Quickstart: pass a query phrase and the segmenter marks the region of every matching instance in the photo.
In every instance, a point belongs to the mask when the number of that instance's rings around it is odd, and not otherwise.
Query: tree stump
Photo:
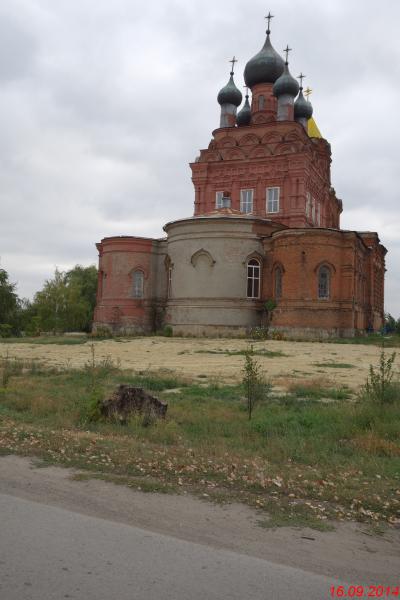
[[[132,414],[142,414],[150,421],[156,418],[165,418],[168,406],[168,404],[163,402],[147,393],[143,388],[139,388],[124,384],[120,384],[117,389],[109,398],[102,401],[100,410],[102,415],[107,418],[112,418],[125,425],[129,418]]]

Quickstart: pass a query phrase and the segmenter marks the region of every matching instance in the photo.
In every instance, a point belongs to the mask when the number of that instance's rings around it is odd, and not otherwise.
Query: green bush
[[[387,356],[383,348],[380,354],[379,363],[377,367],[370,365],[369,375],[361,394],[364,398],[380,405],[392,404],[396,401],[400,400],[400,382],[394,380],[394,374],[393,366],[396,355],[395,352]]]
[[[11,337],[13,328],[10,324],[9,324],[4,323],[0,324],[0,337],[2,338],[6,338]]]

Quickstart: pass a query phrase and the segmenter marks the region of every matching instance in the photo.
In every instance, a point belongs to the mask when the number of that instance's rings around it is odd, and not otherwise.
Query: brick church
[[[165,236],[159,239],[125,236],[103,238],[97,245],[99,253],[99,274],[97,304],[94,317],[94,329],[105,326],[116,333],[148,332],[169,324],[177,335],[238,335],[263,324],[265,302],[274,300],[271,329],[296,337],[350,336],[380,328],[383,324],[385,256],[386,252],[376,232],[349,231],[339,228],[343,202],[337,197],[330,178],[331,151],[329,143],[321,135],[312,116],[313,108],[302,87],[289,71],[287,47],[286,60],[272,47],[269,24],[263,48],[245,65],[244,78],[248,92],[241,108],[242,94],[234,82],[234,59],[228,83],[220,91],[217,98],[221,108],[220,123],[209,144],[190,165],[194,187],[194,215],[164,225]]]

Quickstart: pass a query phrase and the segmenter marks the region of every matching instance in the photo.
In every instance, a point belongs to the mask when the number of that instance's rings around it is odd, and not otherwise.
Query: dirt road
[[[364,526],[351,523],[339,523],[335,531],[323,532],[298,528],[267,529],[260,527],[259,521],[266,517],[254,509],[238,504],[219,506],[185,495],[147,494],[99,480],[77,481],[73,479],[76,471],[57,467],[35,468],[35,464],[27,458],[9,456],[0,458],[0,494],[59,508],[81,514],[131,526],[209,547],[211,549],[228,550],[238,554],[304,570],[311,574],[344,580],[354,585],[375,583],[387,586],[398,585],[398,574],[400,570],[400,530],[391,529],[381,536],[375,536]],[[5,555],[5,559],[10,556],[11,545]],[[28,533],[22,529],[18,535],[22,536]],[[34,538],[36,545],[42,533]],[[299,592],[297,597],[314,597],[304,596]],[[326,598],[329,591],[326,587]]]
[[[203,376],[226,382],[238,381],[242,377],[243,355],[230,355],[226,353],[244,350],[250,345],[247,340],[217,339],[196,339],[149,337],[131,339],[111,340],[95,342],[95,360],[100,361],[109,357],[124,369],[145,370],[168,370],[181,377],[192,378]],[[279,341],[253,342],[254,350],[264,349],[279,354],[271,357],[257,355],[257,359],[268,378],[272,379],[275,384],[285,386],[293,380],[322,378],[338,385],[347,385],[355,389],[365,382],[370,364],[377,364],[380,351],[380,347],[360,345]],[[9,344],[0,346],[0,355],[4,356],[7,350],[12,357],[38,360],[50,366],[63,367],[81,367],[91,360],[91,345],[89,342],[81,345],[55,345]],[[334,363],[348,366],[335,368]]]

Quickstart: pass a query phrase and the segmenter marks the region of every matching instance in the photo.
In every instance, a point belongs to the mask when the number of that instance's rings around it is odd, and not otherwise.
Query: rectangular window
[[[267,213],[275,213],[279,212],[280,187],[270,187],[272,188],[267,188]]]
[[[230,208],[231,204],[230,196],[225,192],[221,191],[217,191],[219,192],[216,192],[216,207],[217,209],[224,208]]]
[[[314,198],[312,198],[312,221],[315,225],[316,219],[316,202]]]
[[[240,211],[244,213],[252,213],[253,211],[253,189],[242,189],[244,190],[240,190]]]
[[[309,192],[307,192],[306,199],[306,217],[308,218],[310,217],[311,209],[311,196]]]
[[[223,191],[217,191],[216,194],[216,208],[218,209],[223,207],[223,195],[224,195]]]

